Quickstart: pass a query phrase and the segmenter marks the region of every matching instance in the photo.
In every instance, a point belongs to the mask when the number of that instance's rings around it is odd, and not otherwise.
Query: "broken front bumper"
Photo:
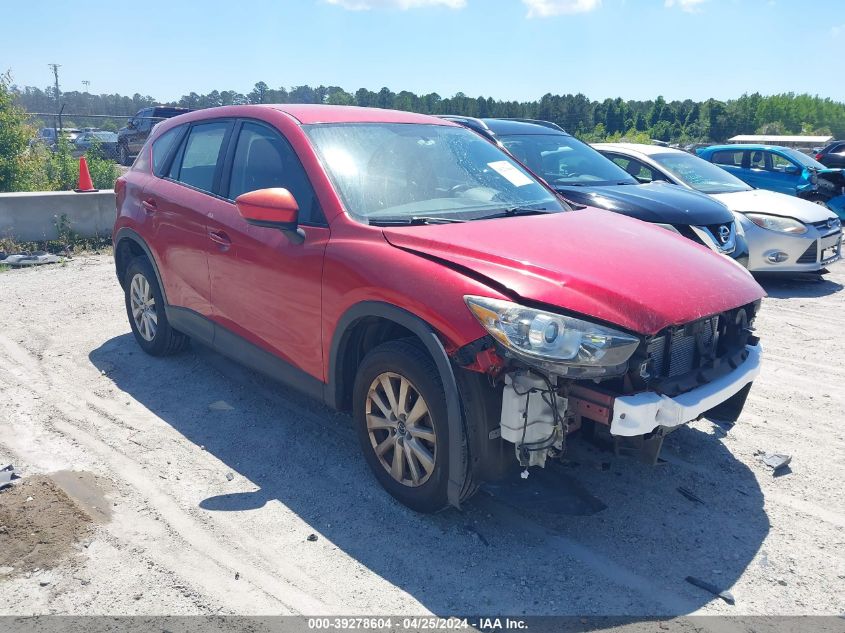
[[[610,433],[615,436],[638,436],[650,433],[659,427],[675,427],[694,420],[706,412],[718,406],[736,394],[753,381],[760,371],[761,348],[759,344],[747,346],[748,356],[742,364],[729,373],[693,390],[674,397],[669,397],[653,392],[645,392],[628,396],[619,396],[613,399]]]

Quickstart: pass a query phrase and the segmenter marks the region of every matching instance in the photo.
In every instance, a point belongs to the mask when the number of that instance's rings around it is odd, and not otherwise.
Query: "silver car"
[[[819,272],[840,258],[842,237],[841,222],[834,213],[822,206],[796,197],[765,190],[755,189],[719,167],[687,152],[666,147],[624,143],[600,143],[593,145],[597,150],[615,162],[641,182],[664,181],[708,194],[722,202],[736,215],[738,225],[744,231],[749,250],[748,270],[755,273],[786,272]]]

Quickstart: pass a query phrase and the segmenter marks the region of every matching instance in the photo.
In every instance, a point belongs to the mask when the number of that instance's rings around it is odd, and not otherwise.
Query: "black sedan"
[[[105,158],[113,159],[117,159],[118,153],[118,136],[116,133],[107,131],[83,131],[74,139],[73,143],[77,154],[81,155],[90,151],[94,148]]]
[[[605,209],[646,221],[676,232],[715,251],[729,256],[743,264],[747,264],[748,250],[740,227],[728,207],[708,196],[667,183],[659,182],[640,184],[634,177],[586,144],[571,136],[555,124],[543,121],[445,116],[445,118],[466,126],[505,149],[537,175],[543,178],[563,197],[571,202]]]

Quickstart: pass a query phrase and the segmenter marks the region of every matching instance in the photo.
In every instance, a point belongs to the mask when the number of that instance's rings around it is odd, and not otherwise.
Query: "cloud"
[[[664,6],[667,8],[679,7],[683,11],[690,13],[695,13],[701,10],[699,6],[708,0],[665,0]]]
[[[531,18],[536,17],[547,17],[566,14],[586,13],[601,8],[602,0],[523,0],[523,3],[529,8],[527,17]]]
[[[833,26],[831,29],[831,34],[834,38],[838,38],[841,35],[845,34],[845,23],[837,26]]]
[[[346,9],[356,11],[362,11],[376,9],[395,9],[404,10],[428,7],[445,7],[451,9],[463,9],[466,5],[466,0],[324,0],[329,4],[339,6]]]

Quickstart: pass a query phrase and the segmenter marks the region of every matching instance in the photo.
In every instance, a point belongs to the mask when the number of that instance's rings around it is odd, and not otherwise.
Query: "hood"
[[[641,334],[654,334],[668,326],[686,323],[752,302],[764,296],[764,291],[743,267],[731,260],[670,231],[610,212],[588,209],[545,215],[482,220],[453,224],[383,228],[384,236],[390,244],[410,252],[440,260],[511,294],[514,300],[538,302],[616,325]]]
[[[834,213],[822,206],[794,196],[761,189],[754,190],[719,194],[713,194],[713,197],[721,201],[733,211],[744,213],[753,212],[785,217],[791,217],[806,223],[825,221],[831,217],[835,217]]]
[[[709,225],[733,222],[733,216],[725,206],[709,196],[674,185],[662,183],[651,183],[635,185],[615,185],[588,187],[558,186],[554,188],[566,198],[581,204],[616,212],[649,222],[679,225]]]

